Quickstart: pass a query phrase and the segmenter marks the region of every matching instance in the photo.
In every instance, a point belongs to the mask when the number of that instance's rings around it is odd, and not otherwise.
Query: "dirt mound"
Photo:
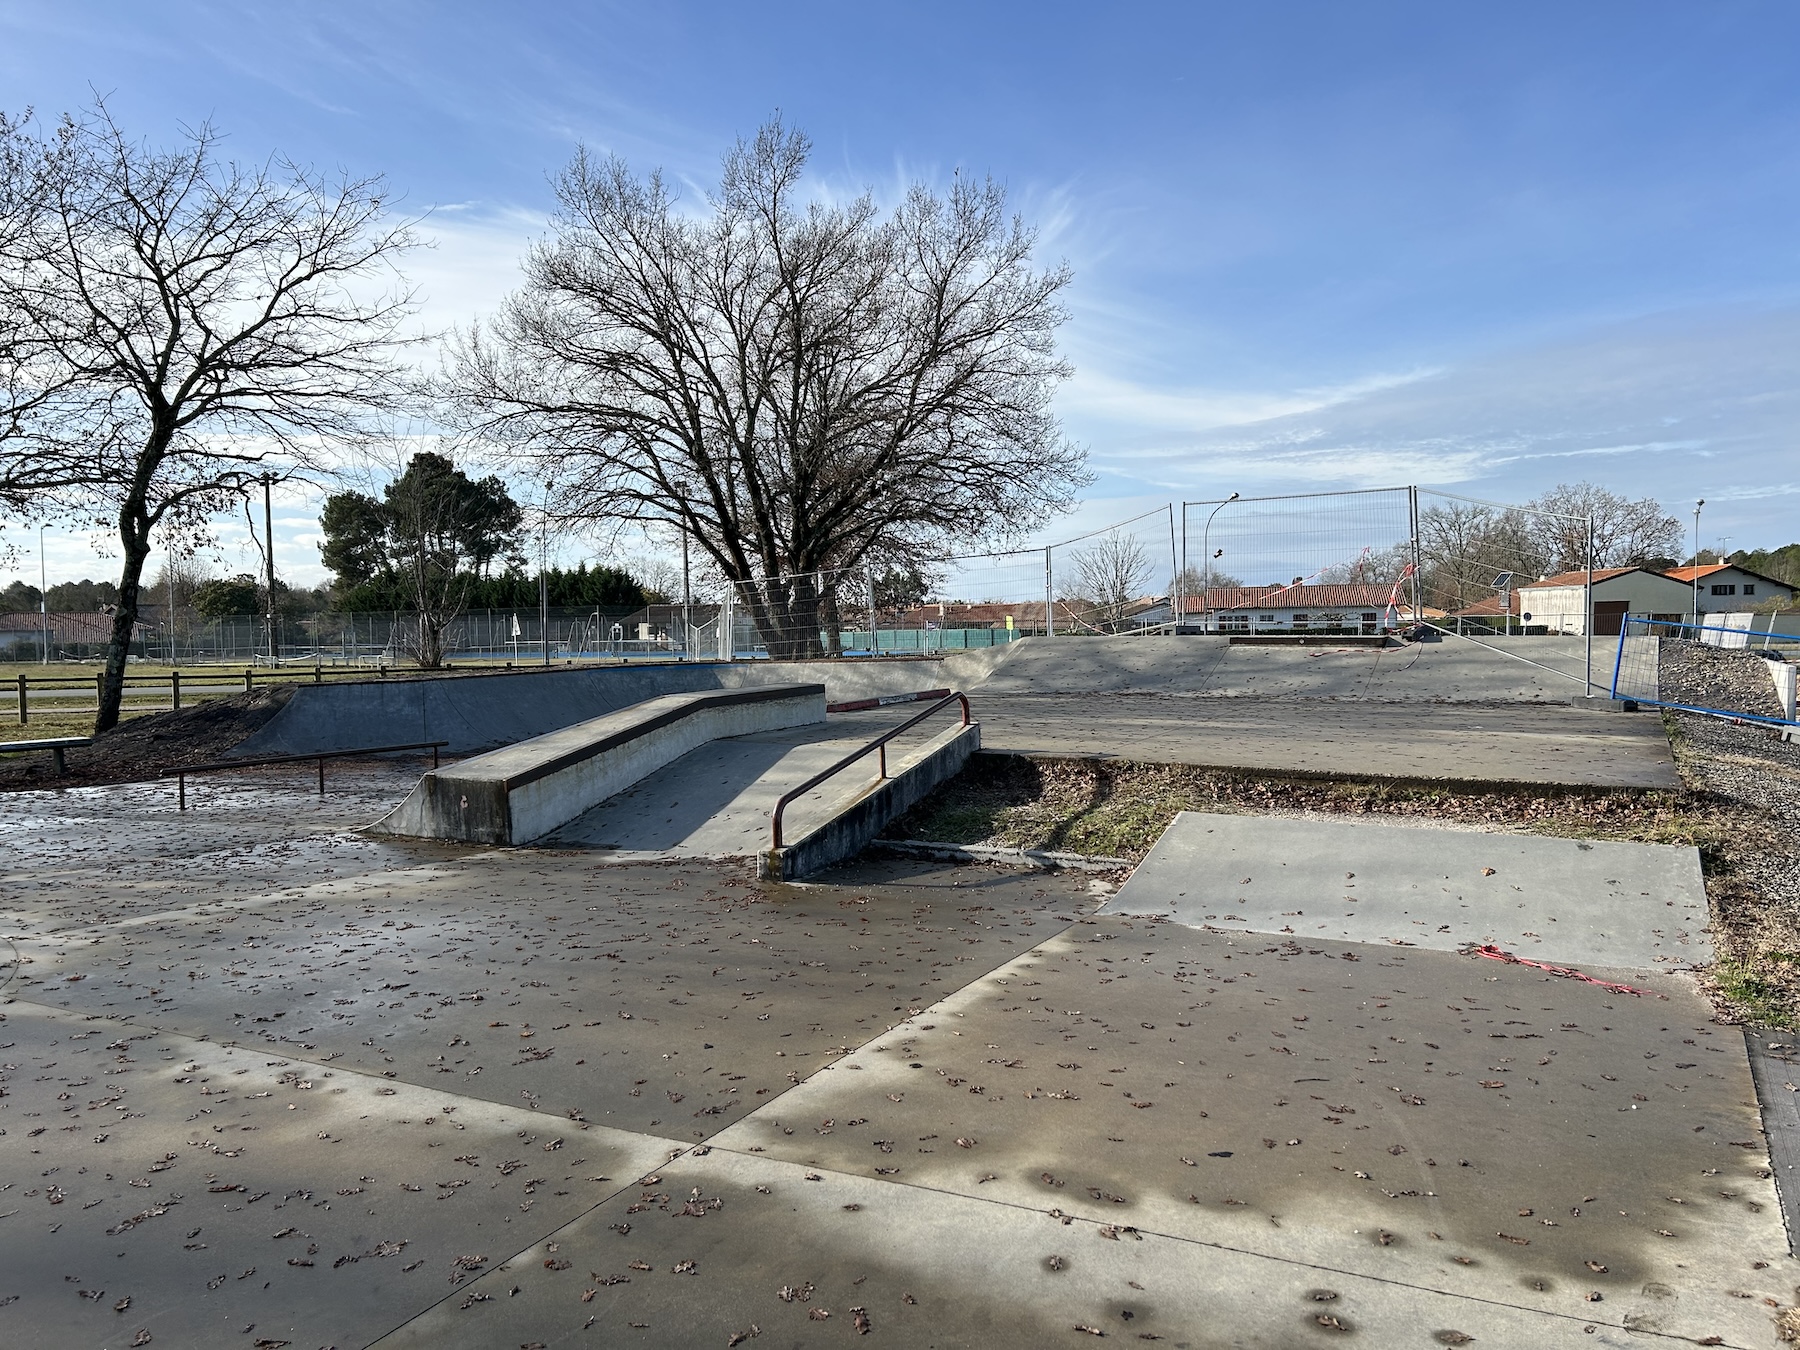
[[[180,710],[137,717],[96,738],[93,745],[66,750],[67,775],[57,777],[50,752],[0,758],[0,790],[81,786],[152,779],[165,769],[220,759],[280,711],[294,694],[293,685],[281,685],[200,703]]]

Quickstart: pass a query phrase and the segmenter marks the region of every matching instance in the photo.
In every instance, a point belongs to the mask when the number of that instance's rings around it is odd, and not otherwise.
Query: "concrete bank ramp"
[[[799,683],[823,684],[829,704],[975,684],[1027,643],[1018,642],[1001,647],[933,657],[906,657],[803,662],[669,663],[532,669],[299,685],[282,711],[231,751],[233,757],[307,753],[444,739],[448,755],[473,754],[509,745],[667,695]]]
[[[1584,692],[1583,639],[1558,637],[1493,639],[1490,647],[1456,638],[1378,648],[1231,646],[1224,637],[1186,636],[1029,638],[1000,649],[1006,657],[979,686],[984,695],[1135,693],[1196,696],[1432,702],[1563,702]],[[1597,679],[1610,679],[1616,639],[1595,639],[1594,663]]]
[[[760,688],[663,695],[427,773],[403,804],[372,827],[378,833],[518,846],[546,835],[657,770],[718,738],[821,723],[825,720],[825,687],[820,684],[785,684]]]
[[[1333,940],[1458,951],[1474,944],[1494,944],[1518,955],[1545,962],[1650,969],[1709,964],[1713,958],[1698,850],[1683,847],[1566,839],[1354,822],[1182,812],[1102,912],[1123,915],[1156,915],[1194,927],[1290,935],[1298,942]]]

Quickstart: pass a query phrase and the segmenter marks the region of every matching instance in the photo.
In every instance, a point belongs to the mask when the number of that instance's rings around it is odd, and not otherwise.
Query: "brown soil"
[[[91,746],[66,749],[67,775],[58,778],[50,751],[0,757],[0,791],[83,786],[154,779],[161,770],[218,760],[273,717],[293,697],[294,685],[281,685],[200,703],[184,709],[137,717],[96,738]]]

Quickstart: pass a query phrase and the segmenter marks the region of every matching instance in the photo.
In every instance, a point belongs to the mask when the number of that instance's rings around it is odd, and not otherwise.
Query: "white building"
[[[1618,635],[1621,631],[1626,613],[1678,621],[1691,609],[1692,585],[1643,567],[1596,569],[1592,574],[1595,635]],[[1551,633],[1586,634],[1585,614],[1588,573],[1579,570],[1547,577],[1517,588],[1517,610],[1527,631],[1543,626]]]
[[[1202,594],[1180,597],[1181,623],[1190,632],[1196,624],[1205,632],[1240,633],[1319,633],[1343,635],[1377,635],[1394,631],[1412,619],[1410,584],[1295,584],[1284,586],[1215,587]]]
[[[1755,610],[1772,598],[1785,606],[1794,603],[1794,587],[1729,563],[1716,563],[1672,569],[1667,575],[1687,588],[1687,597],[1683,609],[1693,613],[1696,578],[1700,614]]]

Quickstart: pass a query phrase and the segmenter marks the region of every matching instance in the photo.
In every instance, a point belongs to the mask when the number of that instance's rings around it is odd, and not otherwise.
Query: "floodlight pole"
[[[1704,498],[1696,500],[1694,511],[1694,543],[1692,584],[1693,606],[1693,621],[1696,626],[1700,625],[1700,586],[1699,579],[1700,557],[1700,523],[1701,511],[1705,503]]]
[[[1205,616],[1210,606],[1211,578],[1210,526],[1213,519],[1224,506],[1238,499],[1241,494],[1235,490],[1225,499],[1217,504],[1209,515],[1203,530],[1203,549],[1205,572],[1203,580],[1203,612],[1202,624],[1204,633]]]

